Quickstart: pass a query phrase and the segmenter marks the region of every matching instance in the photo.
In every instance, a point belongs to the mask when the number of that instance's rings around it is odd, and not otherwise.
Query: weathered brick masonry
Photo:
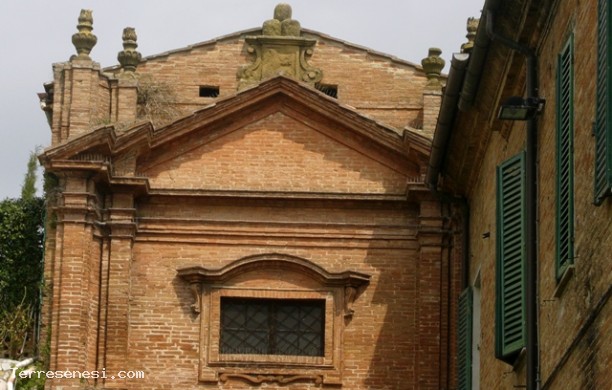
[[[525,121],[502,121],[498,119],[499,107],[511,96],[525,97],[527,65],[523,54],[505,46],[499,38],[491,40],[486,28],[535,52],[537,95],[547,101],[537,117],[536,221],[537,225],[537,320],[539,345],[535,347],[539,362],[537,381],[540,389],[604,389],[612,387],[611,362],[610,310],[612,234],[612,203],[608,197],[599,205],[594,205],[595,141],[597,66],[598,50],[610,51],[610,45],[598,48],[598,15],[602,5],[609,10],[610,2],[586,1],[543,1],[529,0],[514,2],[487,0],[478,31],[479,52],[474,51],[455,60],[466,65],[465,83],[457,92],[463,100],[457,101],[441,170],[439,190],[463,197],[469,206],[469,245],[468,270],[465,287],[479,292],[477,301],[480,327],[472,340],[473,356],[479,356],[468,369],[474,388],[493,389],[512,389],[526,385],[526,349],[508,363],[496,358],[495,348],[501,325],[495,318],[501,299],[497,280],[500,252],[495,230],[500,228],[498,202],[501,197],[495,169],[511,158],[525,152],[527,143],[527,126]],[[561,115],[558,106],[560,55],[571,40],[573,47],[573,79],[569,87],[573,101],[571,123],[573,134],[572,156],[574,225],[572,231],[573,256],[570,260],[573,266],[561,277],[556,277],[555,265],[559,262],[557,226],[557,197],[559,176],[557,159],[561,153],[557,138]],[[483,65],[480,70],[471,63],[480,57]],[[474,101],[467,101],[471,86]],[[448,80],[458,75],[451,72]]]
[[[135,32],[125,31],[122,65],[101,70],[81,45],[72,61],[54,65],[54,82],[47,84],[44,99],[51,117],[52,144],[40,157],[47,171],[58,177],[58,194],[48,226],[45,271],[49,291],[44,304],[44,334],[50,341],[50,370],[103,370],[109,375],[123,370],[144,371],[145,378],[85,381],[107,389],[300,388],[340,387],[347,389],[438,389],[454,387],[454,298],[458,292],[460,248],[447,249],[456,233],[447,229],[454,212],[426,190],[423,180],[441,96],[440,66],[427,74],[422,67],[300,28],[281,5],[280,15],[257,28],[141,60],[135,49]],[[219,346],[221,302],[232,297],[285,300],[314,299],[324,303],[322,356],[226,355]],[[80,389],[87,385],[79,379],[48,379],[48,389]],[[83,12],[79,26],[81,41],[90,39],[91,13]],[[441,64],[435,50],[426,63]],[[335,90],[337,99],[317,90]]]

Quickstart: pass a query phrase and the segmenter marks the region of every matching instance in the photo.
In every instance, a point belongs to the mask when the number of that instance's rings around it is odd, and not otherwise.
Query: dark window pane
[[[267,331],[268,327],[269,319],[269,311],[267,306],[262,304],[249,304],[247,303],[244,305],[246,313],[246,319],[245,328],[255,330],[262,330]]]
[[[276,354],[283,355],[301,355],[299,345],[299,334],[296,332],[277,332]]]
[[[299,329],[300,321],[300,315],[299,306],[293,305],[278,305],[277,308],[276,317],[278,330],[284,330]]]
[[[324,314],[325,302],[321,300],[285,300],[263,299],[221,298],[221,329],[220,352],[228,354],[263,354],[282,355],[323,356],[324,350]]]
[[[323,316],[323,307],[311,306],[313,307],[306,307],[302,308],[301,317],[301,329],[308,331],[321,332],[321,322],[320,320]]]

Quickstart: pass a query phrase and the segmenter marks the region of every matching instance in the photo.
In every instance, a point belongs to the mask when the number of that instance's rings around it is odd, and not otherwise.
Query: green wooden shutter
[[[610,100],[610,92],[612,88],[612,78],[610,72],[612,60],[609,46],[612,32],[611,23],[610,0],[599,0],[598,8],[597,67],[596,102],[596,107],[594,131],[595,143],[594,203],[599,206],[606,197],[612,195],[612,126]]]
[[[574,187],[573,139],[574,135],[573,123],[573,40],[571,37],[558,57],[557,76],[557,173],[556,210],[556,276],[558,281],[569,265],[573,264],[574,254],[573,242],[574,236],[574,203],[573,199]]]
[[[458,359],[457,363],[458,367],[458,390],[471,390],[472,384],[471,370],[472,362],[472,317],[473,297],[471,287],[467,287],[461,294],[459,298],[458,307],[457,345],[458,351]]]
[[[526,246],[525,195],[525,164],[524,152],[501,164],[497,170],[497,232],[496,303],[496,356],[507,362],[511,362],[525,345],[525,250]]]

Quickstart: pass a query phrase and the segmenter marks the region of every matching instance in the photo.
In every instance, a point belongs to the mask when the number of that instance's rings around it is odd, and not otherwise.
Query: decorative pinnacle
[[[118,53],[118,60],[125,72],[134,72],[142,57],[140,53],[135,49],[138,47],[137,42],[137,36],[134,27],[126,27],[123,31],[122,37],[123,41],[123,50]]]
[[[263,35],[268,36],[300,36],[301,32],[301,27],[299,21],[291,19],[292,15],[292,9],[290,5],[285,3],[279,3],[274,10],[274,18],[264,22],[262,30]]]
[[[474,47],[474,43],[479,23],[479,19],[471,17],[467,21],[467,30],[468,32],[466,36],[468,38],[468,42],[464,43],[461,47],[461,51],[464,53],[469,53],[472,49]]]
[[[423,68],[426,73],[428,79],[427,86],[430,87],[441,87],[440,78],[441,72],[444,67],[445,61],[439,55],[443,52],[438,48],[430,48],[428,57],[424,58],[421,62]]]
[[[72,35],[72,42],[76,49],[77,53],[76,59],[91,60],[89,54],[97,42],[97,37],[92,33],[93,27],[93,19],[91,10],[82,9],[79,17],[77,26],[78,32]]]
[[[292,9],[290,5],[286,3],[280,3],[275,7],[274,12],[274,19],[275,19],[281,22],[288,19],[291,19],[292,15]]]

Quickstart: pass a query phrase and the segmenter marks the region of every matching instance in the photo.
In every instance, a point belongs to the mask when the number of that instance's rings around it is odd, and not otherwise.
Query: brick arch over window
[[[350,270],[331,272],[306,259],[286,254],[271,253],[244,257],[219,268],[213,269],[197,266],[177,269],[178,276],[189,283],[194,299],[191,309],[200,316],[200,382],[216,383],[237,380],[256,384],[264,382],[288,383],[302,381],[334,385],[342,384],[342,374],[343,332],[354,312],[352,305],[357,296],[369,282],[370,275]],[[281,353],[272,348],[266,353],[266,347],[247,345],[244,352],[234,352],[235,348],[222,348],[222,335],[226,314],[223,310],[244,308],[245,312],[250,310],[250,305],[257,306],[257,313],[270,308],[271,316],[278,310],[283,312],[318,307],[320,312],[320,323],[321,351],[314,354],[301,353],[299,348],[291,349],[298,352]],[[232,323],[232,333],[249,335],[249,327],[256,319],[244,319],[244,330],[240,324]],[[265,325],[269,321],[264,318],[261,322],[264,329],[255,329],[254,333],[267,335]],[[296,338],[306,337],[299,326],[294,333]]]
[[[222,268],[214,269],[210,269],[200,266],[181,268],[177,270],[179,276],[190,283],[205,283],[212,284],[225,283],[230,281],[234,278],[256,270],[269,269],[276,269],[278,268],[302,274],[308,276],[322,286],[342,286],[359,288],[369,283],[370,276],[362,273],[348,270],[340,272],[330,272],[310,261],[302,258],[290,255],[273,253],[248,256],[228,264]]]

